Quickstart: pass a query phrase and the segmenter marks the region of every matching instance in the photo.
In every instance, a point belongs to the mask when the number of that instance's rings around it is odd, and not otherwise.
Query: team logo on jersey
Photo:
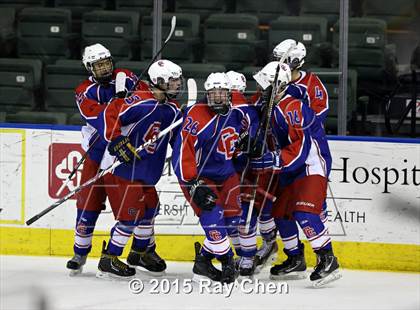
[[[83,166],[82,164],[64,188],[60,195],[57,197],[57,192],[66,181],[68,177],[75,167],[78,161],[81,159],[84,152],[79,144],[71,143],[52,143],[49,148],[49,187],[48,191],[51,198],[59,198],[65,195],[70,191],[74,190],[80,183],[81,173]],[[74,196],[72,199],[76,199]]]
[[[226,127],[221,131],[220,135],[219,144],[218,142],[217,152],[224,155],[226,160],[230,160],[233,157],[235,149],[235,142],[238,140],[239,136],[238,134],[233,127]]]
[[[222,238],[222,237],[221,233],[217,230],[210,230],[209,232],[209,236],[215,241],[221,240]]]
[[[316,233],[313,228],[309,226],[307,226],[303,227],[303,229],[304,233],[307,238],[312,238],[316,236]]]
[[[150,140],[151,140],[155,141],[160,131],[160,126],[161,124],[162,123],[157,121],[152,124],[151,124],[143,137],[143,141],[146,142]],[[145,149],[148,153],[152,154],[155,152],[157,144],[158,143],[154,142],[145,147]]]

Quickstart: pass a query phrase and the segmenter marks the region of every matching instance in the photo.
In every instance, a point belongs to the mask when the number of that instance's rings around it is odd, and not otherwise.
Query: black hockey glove
[[[195,180],[187,183],[189,193],[192,198],[193,202],[201,209],[207,211],[211,211],[215,206],[217,198],[217,195],[207,186],[203,180]]]
[[[140,156],[137,154],[136,149],[130,142],[130,141],[129,137],[121,135],[116,138],[109,143],[108,149],[109,153],[113,156],[116,156],[118,160],[122,163],[131,163],[135,160],[133,159],[136,158],[140,160]]]
[[[249,132],[243,132],[239,137],[235,145],[236,148],[240,150],[245,154],[250,156],[251,158],[260,157],[262,152],[262,143],[254,138],[251,138],[248,133]]]

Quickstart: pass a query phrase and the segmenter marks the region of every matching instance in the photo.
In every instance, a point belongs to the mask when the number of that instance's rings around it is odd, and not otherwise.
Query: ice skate
[[[149,272],[155,276],[161,276],[165,274],[166,267],[166,262],[157,254],[155,250],[149,251],[138,251],[132,248],[127,258],[127,263],[132,267],[136,267],[142,270]]]
[[[71,276],[75,276],[81,274],[83,270],[83,266],[85,265],[87,257],[87,255],[84,256],[76,254],[68,261],[66,267],[71,270],[70,271],[69,275]]]
[[[303,279],[307,277],[305,257],[304,259],[304,253],[295,255],[289,255],[286,253],[288,256],[286,260],[282,264],[273,266],[270,270],[270,279],[277,280],[296,280]]]
[[[220,282],[222,272],[213,266],[211,259],[206,257],[200,253],[201,248],[201,244],[197,241],[195,244],[195,258],[193,268],[193,281],[199,283],[203,279],[211,279],[212,281],[216,281]]]
[[[255,271],[256,265],[256,258],[254,257],[241,257],[241,259],[239,263],[239,269],[238,267],[239,273],[239,277],[246,278],[251,278],[252,280]]]
[[[136,273],[135,269],[130,267],[126,264],[118,259],[119,256],[107,254],[106,243],[104,240],[101,257],[98,266],[98,271],[95,277],[102,278],[106,278],[127,279],[131,279]]]
[[[312,281],[314,287],[320,287],[337,280],[341,278],[342,274],[338,271],[339,265],[337,259],[333,254],[332,250],[318,250],[317,253],[317,259],[318,263],[315,267],[315,269],[310,276],[310,280]]]
[[[268,266],[269,266],[277,260],[277,258],[278,246],[276,241],[275,238],[272,240],[263,240],[263,244],[261,248],[257,251],[256,258],[256,267],[258,272],[262,269]]]
[[[225,255],[220,258],[220,260],[222,264],[222,270],[220,282],[225,283],[230,283],[234,282],[237,274],[235,268],[235,262],[232,256]]]

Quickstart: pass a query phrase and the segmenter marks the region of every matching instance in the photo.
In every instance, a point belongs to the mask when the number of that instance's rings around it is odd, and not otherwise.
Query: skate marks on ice
[[[212,293],[205,290],[200,294],[198,285],[192,283],[192,292],[183,286],[192,278],[192,263],[169,262],[165,276],[157,278],[139,273],[135,276],[143,282],[144,288],[141,293],[135,294],[129,291],[129,281],[110,281],[95,278],[98,258],[88,259],[82,274],[71,278],[65,266],[68,258],[46,257],[0,256],[0,309],[7,309],[125,309],[213,309],[322,309],[420,309],[420,274],[410,273],[375,272],[342,270],[343,278],[320,289],[314,289],[308,279],[292,281],[287,281],[289,288],[288,293],[259,293],[255,291],[250,293],[242,292],[239,286],[234,288],[228,298],[225,291],[221,293],[216,289]],[[277,282],[269,279],[268,268],[264,270],[254,278],[266,285]],[[158,293],[149,292],[156,284]],[[170,289],[166,294],[167,284],[172,284]],[[178,292],[175,286],[178,282]]]

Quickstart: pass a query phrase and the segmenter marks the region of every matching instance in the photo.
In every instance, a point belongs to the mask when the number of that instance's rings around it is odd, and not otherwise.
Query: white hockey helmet
[[[218,114],[225,114],[229,111],[231,104],[231,92],[232,86],[229,78],[226,73],[217,72],[215,73],[211,73],[207,78],[204,84],[204,87],[207,92],[207,101],[209,106],[211,110]]]
[[[156,87],[164,91],[165,91],[167,98],[175,98],[178,94],[182,88],[183,84],[182,75],[182,70],[180,66],[176,64],[169,60],[162,59],[155,62],[149,67],[148,72],[149,78],[151,83]]]
[[[298,69],[304,64],[304,59],[306,56],[306,49],[303,43],[296,41],[292,39],[286,39],[277,45],[273,50],[273,56],[278,60],[288,51],[290,51],[285,61],[290,67],[292,71]]]
[[[254,78],[261,87],[264,90],[273,85],[277,69],[279,65],[279,61],[272,61],[265,66],[258,72],[253,76]],[[290,67],[286,64],[281,64],[279,70],[277,80],[277,85],[281,90],[286,85],[290,83],[291,79],[291,72]]]
[[[90,45],[85,47],[82,58],[82,61],[85,67],[93,76],[98,82],[103,83],[109,82],[111,80],[113,71],[113,62],[112,57],[110,51],[101,44],[97,43],[97,44]]]
[[[246,89],[246,80],[245,76],[241,73],[233,71],[230,71],[226,73],[231,83],[231,89],[236,90],[243,93]]]

